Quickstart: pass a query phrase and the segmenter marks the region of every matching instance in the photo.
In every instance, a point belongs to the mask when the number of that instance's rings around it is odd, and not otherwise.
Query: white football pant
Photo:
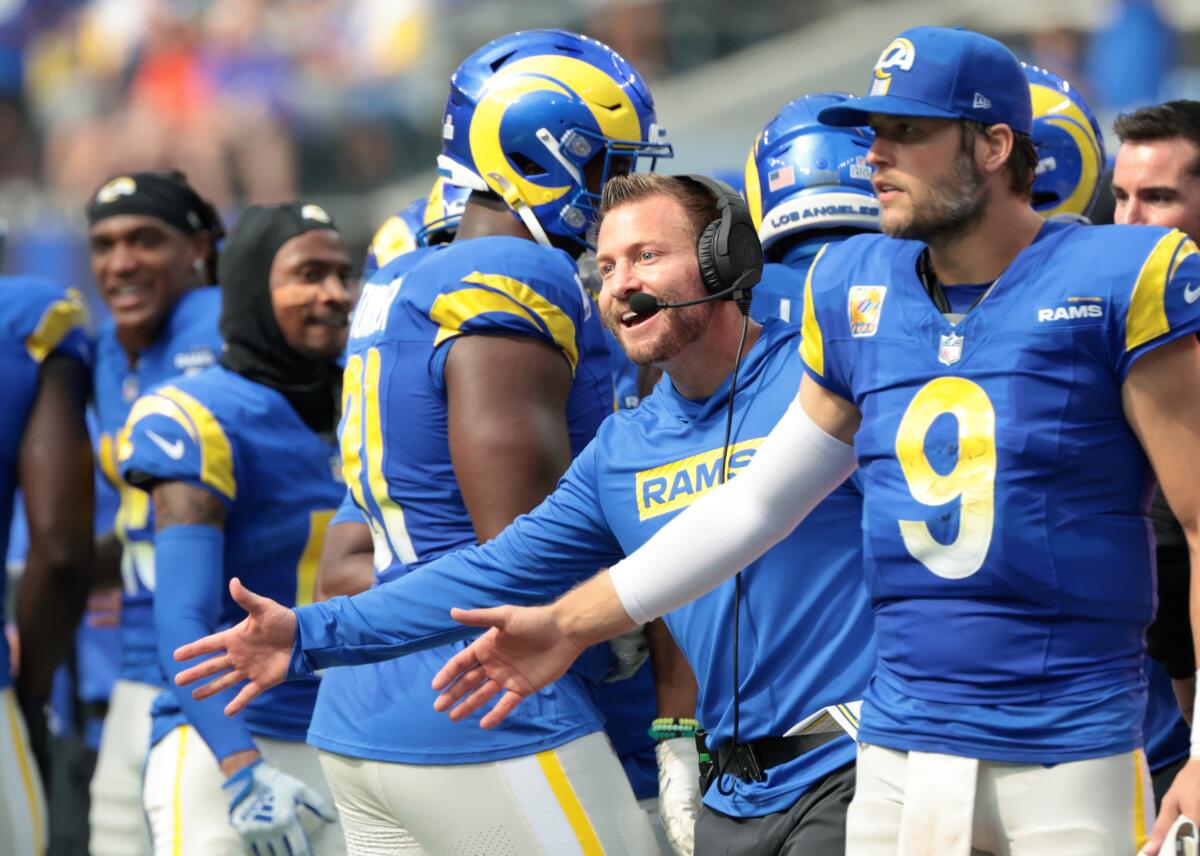
[[[30,748],[25,722],[17,706],[14,689],[10,686],[0,692],[0,772],[0,850],[13,856],[42,856],[47,842],[47,817],[43,786],[38,769]]]
[[[147,762],[143,798],[156,856],[242,856],[246,851],[240,836],[229,823],[228,795],[221,789],[225,778],[214,755],[195,729],[186,725],[175,728],[151,749]],[[255,737],[255,743],[265,763],[305,783],[332,804],[332,795],[323,775],[316,750],[304,743]],[[347,853],[340,823],[326,824],[304,808],[299,814],[315,856],[338,856]]]
[[[1142,847],[1154,822],[1154,803],[1148,767],[1142,751],[1047,766],[1000,763],[932,753],[898,751],[874,745],[859,744],[856,791],[847,818],[847,856],[968,856],[977,853],[999,856],[1130,856]]]
[[[604,732],[594,732],[550,751],[494,762],[453,765],[414,765],[374,762],[321,751],[321,760],[343,823],[349,856],[375,856],[380,853],[427,854],[431,856],[462,856],[484,853],[494,856],[565,856],[602,853],[641,856],[660,853],[646,813],[638,804],[625,774]]]
[[[143,683],[121,679],[115,682],[104,723],[97,763],[90,787],[90,856],[148,856],[152,850],[141,799],[142,778],[151,732],[150,707],[162,689]]]

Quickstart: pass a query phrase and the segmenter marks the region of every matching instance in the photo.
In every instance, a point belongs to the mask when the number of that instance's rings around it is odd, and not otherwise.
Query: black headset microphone
[[[722,299],[735,301],[742,315],[741,334],[731,374],[726,411],[726,424],[718,483],[726,482],[732,433],[737,380],[749,326],[750,290],[760,281],[763,268],[763,250],[746,201],[731,187],[723,182],[701,175],[683,175],[676,177],[703,186],[714,196],[720,216],[702,230],[697,243],[697,255],[702,281],[708,294],[698,299],[673,303],[662,301],[645,292],[637,292],[628,301],[630,311],[639,316],[648,317],[664,309],[676,309]],[[734,576],[733,631],[733,710],[732,741],[735,751],[728,754],[726,764],[716,766],[717,790],[726,797],[734,790],[724,791],[721,781],[728,763],[744,754],[739,751],[740,704],[739,631],[740,626],[741,572]],[[758,781],[765,781],[765,775],[752,758],[751,775]]]
[[[638,292],[629,299],[628,304],[630,311],[640,317],[649,317],[664,309],[678,309],[722,299],[738,299],[733,297],[735,291],[748,291],[751,286],[738,283],[714,294],[710,294],[697,299],[673,303],[662,301],[645,292]],[[754,271],[748,271],[742,278],[748,278]]]

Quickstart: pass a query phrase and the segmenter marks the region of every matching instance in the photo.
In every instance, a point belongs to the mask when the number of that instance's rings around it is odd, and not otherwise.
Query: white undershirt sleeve
[[[637,623],[644,623],[700,597],[737,573],[789,534],[810,511],[852,473],[856,466],[855,449],[822,431],[795,399],[744,470],[724,485],[707,493],[665,526],[640,548],[610,569],[611,579],[625,610]]]

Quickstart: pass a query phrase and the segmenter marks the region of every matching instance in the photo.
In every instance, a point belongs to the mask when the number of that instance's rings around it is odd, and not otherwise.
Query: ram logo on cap
[[[911,41],[903,37],[895,39],[885,48],[876,64],[874,71],[875,80],[872,85],[869,95],[882,95],[886,94],[891,82],[892,76],[888,69],[897,68],[903,71],[911,70],[915,57],[915,49]]]
[[[137,189],[135,180],[128,176],[123,176],[112,179],[97,191],[96,196],[97,203],[106,204],[111,203],[123,196],[133,195]]]
[[[315,204],[305,204],[301,210],[301,216],[305,219],[315,220],[324,223],[331,223],[332,219],[328,213],[321,207]]]

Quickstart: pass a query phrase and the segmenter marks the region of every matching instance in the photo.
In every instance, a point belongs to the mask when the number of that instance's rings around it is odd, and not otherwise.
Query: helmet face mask
[[[839,229],[878,231],[879,205],[870,182],[872,169],[865,161],[874,137],[868,129],[832,127],[821,124],[816,118],[820,110],[851,97],[842,93],[824,93],[802,97],[788,104],[764,127],[748,154],[745,169],[745,194],[765,251],[770,254],[774,245],[809,231]]]
[[[623,58],[599,42],[569,32],[551,30],[516,33],[487,44],[465,60],[453,77],[443,128],[443,154],[438,158],[440,174],[450,183],[498,194],[541,244],[549,244],[555,236],[586,247],[585,236],[595,217],[603,183],[613,175],[636,169],[640,160],[671,156],[672,152],[657,124],[650,94],[640,76]]]
[[[1058,75],[1036,66],[1022,64],[1030,87],[1033,110],[1033,140],[1039,158],[1034,181],[1032,205],[1042,216],[1069,219],[1085,219],[1099,195],[1099,186],[1106,160],[1102,131],[1093,113],[1074,87]]]

